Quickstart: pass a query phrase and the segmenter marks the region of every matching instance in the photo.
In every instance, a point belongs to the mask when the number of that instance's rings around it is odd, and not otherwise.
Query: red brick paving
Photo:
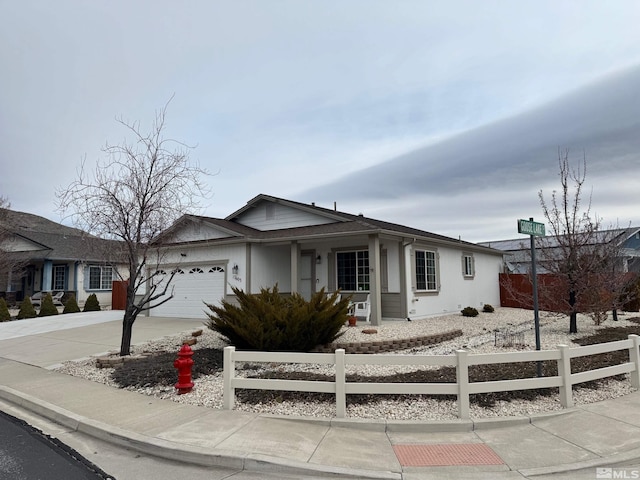
[[[505,463],[493,450],[484,444],[480,443],[473,443],[469,444],[439,444],[417,445],[393,445],[396,456],[402,466],[416,467],[427,466],[463,466],[486,465],[501,465]]]

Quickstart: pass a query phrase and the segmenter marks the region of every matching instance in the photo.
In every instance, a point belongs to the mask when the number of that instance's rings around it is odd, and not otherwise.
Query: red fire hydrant
[[[189,345],[184,344],[178,354],[179,358],[174,361],[174,366],[178,371],[178,381],[175,385],[175,388],[178,389],[178,394],[182,394],[189,393],[192,389],[194,385],[192,379],[191,370],[194,363],[192,358],[193,352]]]

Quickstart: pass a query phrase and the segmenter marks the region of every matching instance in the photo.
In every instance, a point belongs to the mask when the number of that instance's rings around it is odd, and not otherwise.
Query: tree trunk
[[[613,322],[614,321],[618,321],[618,313],[616,308],[615,307],[612,311]]]
[[[569,304],[571,308],[570,319],[570,329],[569,333],[578,333],[577,326],[577,311],[575,310],[576,298],[575,290],[571,290],[569,296]]]
[[[126,356],[130,355],[130,351],[132,336],[132,329],[135,318],[132,318],[130,313],[127,311],[124,316],[123,323],[122,335],[120,351],[120,356]]]

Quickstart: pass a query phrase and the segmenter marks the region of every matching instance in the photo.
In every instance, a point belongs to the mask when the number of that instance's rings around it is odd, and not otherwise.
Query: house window
[[[113,271],[112,266],[89,266],[89,290],[112,290]]]
[[[54,265],[53,268],[53,279],[52,290],[56,291],[57,290],[65,290],[66,286],[66,265]]]
[[[463,254],[462,259],[462,269],[464,277],[472,277],[475,275],[474,260],[473,255],[467,254]]]
[[[368,291],[370,287],[369,272],[369,259],[367,250],[362,251],[340,252],[336,253],[337,275],[337,286],[340,290],[347,291]]]
[[[437,291],[437,275],[436,252],[425,250],[415,250],[415,264],[416,286],[416,290],[421,291]]]

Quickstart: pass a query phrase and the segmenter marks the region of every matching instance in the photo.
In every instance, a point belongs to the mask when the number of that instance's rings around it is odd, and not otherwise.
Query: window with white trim
[[[66,275],[67,269],[66,265],[53,265],[53,279],[52,290],[56,291],[59,290],[66,290]]]
[[[89,272],[89,290],[112,290],[113,272],[113,268],[110,266],[88,266]]]
[[[462,259],[462,270],[463,276],[469,278],[474,277],[475,273],[474,258],[472,254],[463,254]]]
[[[416,291],[423,291],[432,292],[438,290],[438,277],[436,255],[436,251],[424,250],[415,250],[415,269]]]
[[[368,250],[359,251],[337,252],[336,257],[337,288],[344,291],[369,291],[370,287],[369,266],[369,261]]]

